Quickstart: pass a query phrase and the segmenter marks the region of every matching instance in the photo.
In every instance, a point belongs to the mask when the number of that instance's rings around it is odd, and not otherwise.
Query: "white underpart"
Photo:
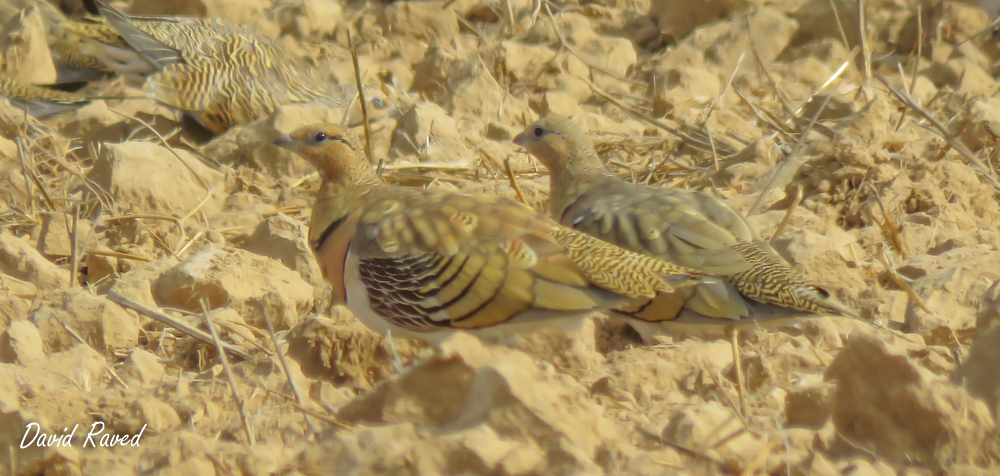
[[[369,328],[385,336],[391,329],[397,329],[371,308],[367,292],[362,282],[359,270],[360,259],[349,249],[346,257],[344,269],[344,284],[346,291],[347,306],[358,319]],[[396,336],[403,337],[406,333],[397,331]]]

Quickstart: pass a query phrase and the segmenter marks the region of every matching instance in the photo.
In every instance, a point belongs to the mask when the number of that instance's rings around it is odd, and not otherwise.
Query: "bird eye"
[[[377,109],[383,109],[386,105],[384,100],[380,97],[373,97],[372,102],[373,106]]]
[[[313,141],[316,143],[320,143],[324,142],[329,138],[327,134],[323,132],[316,132],[313,136]]]
[[[541,138],[541,137],[545,135],[546,131],[540,126],[536,126],[532,128],[532,134],[535,139]]]

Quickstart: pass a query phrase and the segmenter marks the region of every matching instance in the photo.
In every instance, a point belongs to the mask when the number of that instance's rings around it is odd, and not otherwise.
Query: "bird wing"
[[[659,275],[684,274],[668,264],[624,252],[618,248],[557,225],[529,208],[505,199],[490,196],[421,191],[409,189],[383,188],[377,196],[369,196],[358,215],[318,227],[314,217],[313,244],[321,251],[327,244],[323,236],[350,236],[349,252],[358,257],[358,271],[373,310],[397,325],[420,332],[443,328],[473,329],[492,326],[518,318],[529,319],[604,309],[635,298],[673,290]],[[335,229],[353,222],[354,229],[346,232]],[[345,259],[335,255],[323,260],[343,263]]]
[[[756,235],[738,214],[713,197],[681,190],[638,187],[608,176],[608,181],[595,184],[564,212],[561,221],[567,225],[632,250],[655,256],[680,265],[716,275],[731,275],[749,270],[751,265],[733,246],[742,241],[755,241]]]
[[[36,118],[43,119],[50,116],[67,112],[77,109],[89,103],[86,97],[76,94],[35,85],[23,83],[7,78],[0,78],[0,96],[7,98],[13,105],[26,111]]]
[[[740,318],[753,312],[740,295],[761,303],[799,311],[856,315],[844,306],[832,300],[828,292],[817,286],[809,284],[782,259],[767,242],[760,238],[741,215],[719,199],[696,191],[636,186],[608,176],[605,181],[593,187],[565,211],[561,221],[580,230],[630,249],[725,279],[703,286],[684,306],[697,312],[712,317]],[[731,286],[740,294],[733,293]]]

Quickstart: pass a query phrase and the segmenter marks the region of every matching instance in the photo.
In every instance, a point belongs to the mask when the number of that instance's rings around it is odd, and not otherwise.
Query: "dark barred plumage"
[[[334,301],[346,304],[363,323],[378,331],[433,341],[454,330],[466,330],[482,336],[500,336],[568,320],[577,320],[591,313],[692,286],[700,279],[696,272],[635,253],[562,226],[534,210],[510,200],[493,196],[385,186],[362,156],[358,139],[344,126],[326,124],[306,127],[275,142],[297,152],[318,167],[323,181],[312,215],[310,241],[324,275],[333,287]]]
[[[54,115],[69,112],[88,104],[89,100],[85,97],[77,94],[51,89],[45,87],[23,83],[7,78],[0,78],[0,96],[4,97],[15,106],[26,111],[34,117],[41,119]]]
[[[589,138],[566,119],[549,117],[532,124],[515,138],[515,143],[524,146],[550,170],[550,207],[553,215],[563,224],[619,246],[715,277],[703,279],[699,285],[617,309],[621,314],[648,323],[675,322],[731,324],[822,314],[836,314],[858,318],[857,314],[831,298],[828,292],[805,281],[752,228],[742,216],[719,199],[701,192],[678,189],[638,186],[611,175],[600,161]]]
[[[234,125],[245,124],[272,112],[280,105],[299,103],[311,104],[330,109],[348,109],[358,96],[355,85],[331,85],[321,79],[301,60],[281,48],[269,38],[249,29],[217,19],[186,17],[146,17],[130,16],[100,1],[96,1],[96,6],[116,34],[112,36],[102,27],[91,28],[92,37],[83,29],[76,32],[88,45],[87,51],[136,84],[141,84],[149,97],[190,114],[210,131],[220,133]],[[387,107],[386,99],[377,90],[365,91],[373,105],[372,114]]]
[[[775,259],[772,255],[767,253],[756,243],[741,241],[732,247],[740,253],[751,266],[750,270],[730,276],[729,281],[733,283],[742,295],[758,301],[818,314],[829,313],[839,313],[839,310],[822,305],[822,301],[831,298],[826,290],[809,284],[789,266]]]

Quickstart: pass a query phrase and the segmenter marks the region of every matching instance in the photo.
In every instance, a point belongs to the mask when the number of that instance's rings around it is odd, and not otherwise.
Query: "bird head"
[[[370,167],[363,158],[363,146],[358,137],[347,127],[337,124],[313,124],[296,130],[289,134],[283,134],[274,141],[275,145],[288,149],[302,156],[316,167],[325,180],[338,181],[349,177],[363,166],[370,171]]]
[[[514,143],[523,147],[550,169],[561,170],[571,168],[580,160],[588,160],[592,157],[596,160],[592,142],[587,135],[568,119],[554,116],[550,116],[539,120],[530,125],[513,139]]]

